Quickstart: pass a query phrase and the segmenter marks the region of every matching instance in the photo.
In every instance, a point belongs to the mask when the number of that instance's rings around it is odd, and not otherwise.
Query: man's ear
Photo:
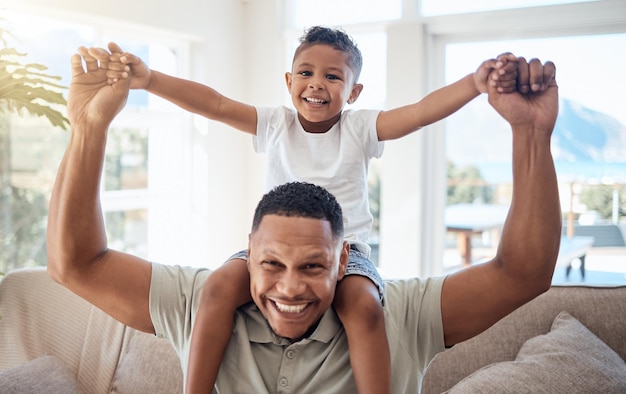
[[[344,276],[346,271],[349,258],[349,252],[350,246],[348,242],[344,241],[340,252],[339,266],[338,271],[338,275],[337,279],[338,281],[342,280]]]
[[[347,101],[348,104],[352,104],[357,100],[363,89],[363,85],[358,83],[353,86],[350,95]]]
[[[292,76],[291,72],[286,72],[285,75],[285,79],[287,87],[289,92],[291,91],[292,83]]]

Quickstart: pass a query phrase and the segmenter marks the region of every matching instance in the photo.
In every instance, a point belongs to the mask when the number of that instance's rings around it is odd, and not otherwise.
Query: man
[[[392,361],[392,391],[396,393],[417,392],[422,371],[437,352],[482,332],[496,321],[549,288],[559,247],[561,218],[555,172],[550,150],[550,138],[557,116],[558,99],[554,64],[518,58],[518,93],[500,94],[490,85],[488,102],[511,124],[513,135],[513,198],[496,256],[490,261],[442,278],[390,281],[385,284],[385,321]],[[336,224],[337,204],[329,194],[311,185],[298,183],[283,186],[267,194],[258,206],[249,240],[249,270],[253,302],[239,309],[235,318],[233,336],[227,349],[216,384],[217,392],[356,392],[349,363],[347,338],[331,307],[337,281],[342,279],[349,249],[343,242],[342,225]],[[140,258],[108,249],[99,201],[99,187],[108,126],[124,104],[128,94],[129,79],[107,85],[107,55],[81,48],[72,58],[72,79],[68,100],[68,115],[74,131],[61,164],[50,205],[48,241],[48,272],[56,280],[123,323],[140,330],[164,336],[172,342],[185,364],[200,291],[210,271],[153,264]]]

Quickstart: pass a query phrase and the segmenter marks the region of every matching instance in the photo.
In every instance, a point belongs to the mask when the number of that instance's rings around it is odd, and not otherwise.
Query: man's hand
[[[79,125],[99,128],[106,130],[114,118],[124,106],[128,97],[130,81],[125,80],[113,85],[107,83],[108,54],[93,52],[84,47],[79,47],[79,54],[74,54],[71,59],[72,78],[69,89],[67,109],[69,122],[75,127]]]
[[[550,133],[554,128],[558,112],[558,88],[555,78],[556,69],[554,64],[549,61],[543,64],[537,59],[531,59],[528,63],[524,57],[518,57],[517,61],[518,65],[517,92],[510,94],[502,94],[493,86],[489,86],[489,102],[500,115],[515,128],[519,126],[528,127]]]

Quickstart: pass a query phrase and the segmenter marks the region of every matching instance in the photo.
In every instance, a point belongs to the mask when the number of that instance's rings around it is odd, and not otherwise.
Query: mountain
[[[574,101],[564,98],[560,101],[559,114],[552,138],[552,153],[556,162],[595,162],[626,163],[626,126],[610,115],[587,108]],[[448,119],[447,134],[447,157],[459,165],[478,163],[511,163],[511,133],[507,123],[487,104],[486,99],[474,101]]]
[[[626,127],[611,115],[590,109],[572,100],[561,98],[559,112],[552,139],[552,153],[560,176],[571,178],[610,178],[626,181]],[[511,134],[508,124],[486,103],[486,98],[480,97],[452,116],[447,121],[447,158],[458,166],[473,165],[478,167],[485,178],[491,182],[510,181],[511,145]]]
[[[618,162],[626,162],[626,127],[613,117],[607,114],[589,109],[576,102],[566,99],[561,99],[559,113],[553,135],[552,148],[555,161],[578,162],[585,161]]]

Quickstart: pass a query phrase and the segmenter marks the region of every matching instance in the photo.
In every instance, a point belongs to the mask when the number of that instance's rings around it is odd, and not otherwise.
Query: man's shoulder
[[[436,297],[440,297],[441,290],[446,276],[435,276],[437,277],[420,278],[418,277],[402,279],[384,279],[384,293],[385,303],[394,306],[394,304],[400,304],[408,302],[420,302],[425,298]]]
[[[182,297],[187,297],[201,289],[212,270],[205,268],[192,267],[177,265],[169,265],[152,262],[151,293],[159,292],[164,294],[173,295],[178,295]],[[185,293],[191,293],[186,296]]]

